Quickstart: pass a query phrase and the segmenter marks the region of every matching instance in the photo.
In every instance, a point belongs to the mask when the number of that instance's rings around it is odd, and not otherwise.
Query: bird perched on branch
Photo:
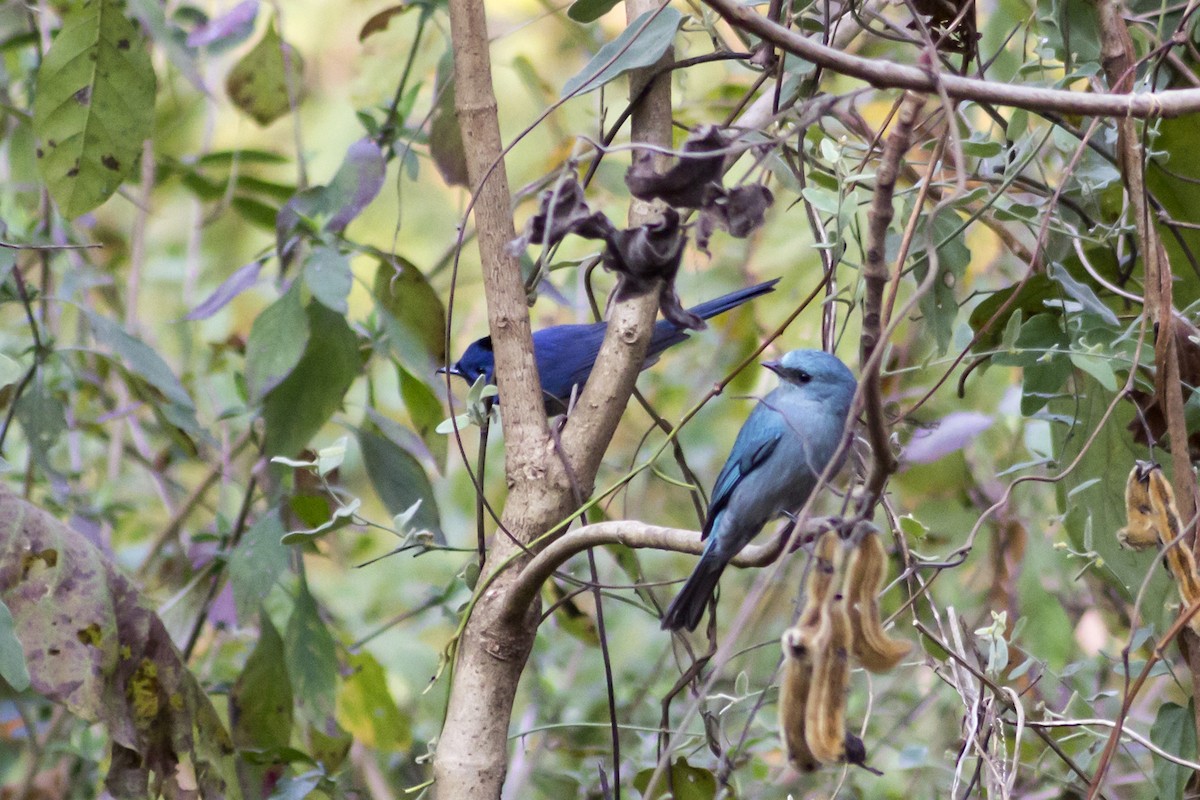
[[[778,375],[782,383],[759,401],[739,432],[726,463],[716,479],[702,535],[708,542],[697,566],[663,617],[664,630],[695,629],[712,597],[726,564],[775,516],[799,512],[818,483],[818,479],[835,458],[839,459],[830,474],[837,471],[843,458],[846,421],[857,384],[850,370],[837,357],[818,350],[795,350],[763,365]]]
[[[605,336],[607,324],[603,322],[588,324],[570,324],[547,327],[533,333],[534,354],[549,414],[567,410],[573,391],[580,391],[591,372]],[[489,383],[494,381],[494,354],[490,337],[484,337],[472,343],[456,363],[439,371],[462,377],[470,384],[482,375]],[[751,299],[773,291],[778,278],[696,305],[688,311],[700,318],[707,319],[730,310]],[[664,350],[687,339],[687,329],[670,320],[660,320],[655,325],[642,369],[654,364]]]

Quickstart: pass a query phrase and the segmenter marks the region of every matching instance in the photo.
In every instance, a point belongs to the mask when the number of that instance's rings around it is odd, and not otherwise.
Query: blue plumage
[[[715,482],[702,538],[709,541],[694,571],[663,617],[663,628],[695,630],[727,564],[775,515],[798,512],[815,487],[819,477],[841,448],[847,418],[857,382],[848,368],[834,356],[817,350],[793,350],[777,361],[763,363],[782,379],[779,386],[759,401],[741,428],[725,464]]]
[[[606,322],[552,326],[533,333],[535,357],[549,413],[565,411],[573,390],[577,385],[580,391],[594,365],[606,332]],[[472,383],[482,374],[488,382],[494,382],[494,356],[490,337],[485,337],[472,343],[457,362],[447,371]],[[700,304],[689,310],[705,320],[731,309],[753,298],[772,291],[778,278]],[[661,320],[656,323],[642,369],[650,367],[666,349],[689,338],[686,329],[667,320]]]

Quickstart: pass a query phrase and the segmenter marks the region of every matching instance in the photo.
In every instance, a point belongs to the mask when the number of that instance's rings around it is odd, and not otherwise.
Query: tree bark
[[[474,214],[503,412],[506,476],[509,491],[500,526],[481,569],[480,593],[456,647],[446,717],[434,756],[434,795],[443,800],[493,800],[501,795],[508,763],[508,730],[515,694],[535,637],[540,605],[535,599],[523,614],[505,614],[505,599],[528,557],[526,546],[569,516],[576,505],[576,495],[590,495],[601,459],[631,393],[649,341],[658,305],[656,292],[613,307],[606,338],[589,381],[556,446],[547,427],[533,353],[529,318],[517,260],[504,251],[515,234],[491,73],[485,12],[482,0],[450,0],[450,14],[455,63],[456,111],[462,132],[470,182],[474,189]],[[665,79],[665,123],[660,110],[657,125],[670,144],[669,79]],[[645,115],[634,112],[635,136]],[[662,88],[653,107],[662,108]]]

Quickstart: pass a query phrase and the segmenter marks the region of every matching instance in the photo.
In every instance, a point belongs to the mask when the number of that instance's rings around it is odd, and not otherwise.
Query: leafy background
[[[0,8],[3,98],[0,209],[4,241],[25,247],[0,249],[0,375],[7,493],[0,497],[0,678],[0,783],[20,797],[134,793],[155,777],[181,793],[221,780],[243,796],[393,796],[424,784],[446,694],[445,656],[476,578],[475,429],[458,441],[434,430],[451,412],[435,369],[486,329],[475,248],[455,238],[467,205],[448,89],[448,24],[444,3],[328,2],[177,4],[98,0]],[[997,727],[1004,740],[984,759],[963,746],[961,720],[1013,718],[945,649],[959,636],[963,657],[1021,696],[1028,720],[1071,724],[1045,729],[1080,770],[1091,772],[1108,732],[1121,700],[1121,648],[1132,638],[1134,675],[1169,622],[1175,594],[1151,555],[1118,551],[1126,471],[1151,451],[1134,441],[1132,404],[1099,425],[1138,352],[1138,310],[1105,285],[1139,291],[1116,168],[1091,150],[1073,167],[1072,123],[1007,111],[1007,139],[972,105],[956,130],[970,188],[939,180],[944,206],[920,219],[900,302],[911,296],[937,250],[935,286],[894,334],[884,388],[904,459],[880,522],[933,567],[888,588],[882,603],[919,650],[889,676],[854,675],[849,709],[881,778],[853,768],[799,777],[783,763],[772,709],[778,648],[807,560],[802,554],[760,575],[732,573],[722,585],[725,620],[757,581],[769,589],[738,636],[741,647],[701,698],[677,698],[670,720],[694,733],[673,766],[680,797],[713,797],[720,778],[737,797],[941,795],[982,790],[970,776],[998,757],[1010,760],[1021,796],[1073,796],[1077,776],[1030,728]],[[678,284],[687,305],[778,275],[780,290],[716,321],[641,377],[639,387],[663,419],[676,420],[792,312],[822,277],[822,251],[838,258],[831,299],[839,353],[853,361],[860,320],[841,305],[855,300],[871,165],[868,134],[883,125],[895,97],[878,92],[795,136],[761,162],[778,199],[764,230],[746,241],[717,236],[709,258],[689,247]],[[517,2],[492,7],[493,66],[519,221],[533,212],[537,191],[624,107],[624,70],[652,62],[669,41],[683,59],[737,38],[694,6],[673,7],[639,45],[620,54],[607,84],[542,113],[583,80],[583,65],[608,61],[623,27],[620,9],[583,0],[567,10]],[[598,796],[614,779],[603,666],[591,600],[582,594],[559,608],[541,631],[513,717],[512,797]],[[653,608],[670,590],[639,584],[684,577],[691,558],[610,550],[598,556],[606,629],[615,678],[624,793],[638,795],[655,760],[661,701],[695,657],[660,632]],[[1031,9],[1001,2],[980,15],[984,49],[1001,51],[988,77],[1069,86],[1100,69],[1088,4],[1065,1]],[[768,375],[749,367],[679,435],[689,464],[707,487]],[[1161,664],[1131,710],[1129,726],[1171,753],[1196,758],[1187,676]],[[1147,125],[1151,189],[1168,213],[1185,220],[1196,202],[1193,117]],[[692,501],[667,455],[603,503],[596,515],[696,528]],[[674,75],[676,122],[691,128],[729,115],[758,76],[740,64],[716,61]],[[570,240],[557,250],[531,311],[538,325],[592,320],[581,262],[594,251]],[[1114,796],[1179,797],[1190,772],[1135,743],[1121,749],[1109,786]],[[596,483],[610,487],[656,452],[664,439],[645,412],[631,404]],[[625,213],[624,158],[618,153],[600,163],[588,199],[615,219]],[[1167,238],[1180,308],[1200,298],[1192,229]],[[819,343],[823,314],[812,304],[768,352]],[[488,503],[503,505],[501,434],[493,429],[484,475]],[[1013,290],[1044,220],[1049,268]],[[920,169],[945,123],[932,118],[909,162]],[[914,173],[900,191],[895,235],[912,212]],[[1139,31],[1164,36],[1181,20],[1147,15]],[[803,90],[812,65],[786,61],[787,81]],[[57,578],[95,569],[105,580],[66,586]],[[877,57],[902,47],[875,39],[854,46]],[[1098,430],[1076,468],[1053,482],[1019,482],[1058,475]],[[72,683],[94,672],[135,690]],[[1010,290],[1020,292],[1009,311],[987,324]],[[748,155],[729,173],[739,180],[757,168]],[[913,606],[905,597],[938,575]],[[855,88],[835,77],[825,91]]]

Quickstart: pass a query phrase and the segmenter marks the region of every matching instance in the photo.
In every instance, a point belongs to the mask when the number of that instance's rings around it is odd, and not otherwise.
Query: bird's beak
[[[770,360],[762,362],[762,366],[775,373],[778,374],[780,373],[781,366],[780,362],[773,360]]]
[[[461,374],[457,367],[458,366],[453,365],[448,367],[440,367],[436,370],[436,374],[447,374],[455,376],[460,376]]]

